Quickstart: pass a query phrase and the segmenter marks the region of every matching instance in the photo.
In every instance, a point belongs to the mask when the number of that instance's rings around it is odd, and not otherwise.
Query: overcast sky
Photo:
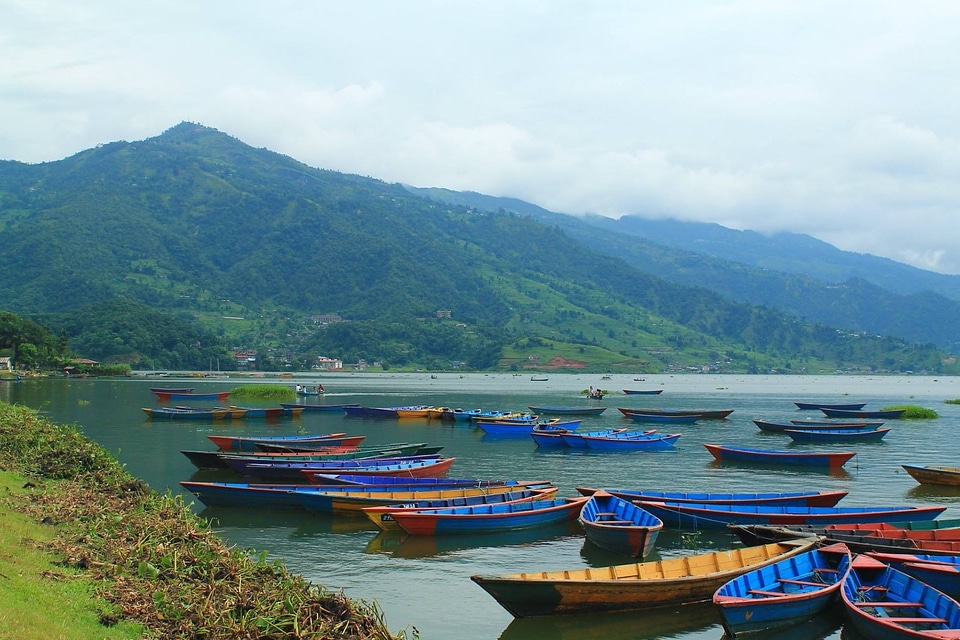
[[[805,232],[844,249],[884,256],[935,271],[960,274],[960,2],[953,0],[799,1],[507,0],[298,0],[0,0],[0,158],[34,163],[61,159],[100,143],[153,137],[182,121],[194,121],[318,167],[398,182],[520,198],[555,211],[713,222],[741,230]]]

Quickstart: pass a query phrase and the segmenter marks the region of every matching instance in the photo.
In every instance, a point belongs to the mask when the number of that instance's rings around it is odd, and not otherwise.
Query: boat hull
[[[955,467],[937,466],[900,465],[915,480],[920,484],[929,485],[960,487],[960,468]]]
[[[847,491],[812,491],[806,492],[730,493],[686,492],[667,492],[604,488],[603,490],[624,500],[632,501],[641,500],[671,502],[690,502],[712,504],[771,505],[821,507],[833,507],[846,495]],[[582,495],[592,495],[601,489],[579,487],[575,489]]]
[[[855,452],[794,452],[732,447],[704,443],[704,446],[719,463],[728,461],[764,464],[805,466],[816,467],[840,468],[857,453]]]
[[[592,495],[582,508],[578,519],[584,529],[587,540],[598,547],[614,552],[638,558],[646,557],[653,551],[657,537],[663,526],[662,521],[632,503],[605,492],[601,491]]]
[[[843,563],[849,571],[850,551],[845,545],[835,545],[821,549],[813,550],[746,573],[727,582],[714,593],[713,602],[718,607],[726,637],[736,638],[748,634],[802,623],[824,612],[837,600],[846,572],[841,573],[838,567]]]
[[[394,518],[400,527],[409,534],[418,536],[475,534],[514,531],[545,526],[577,518],[586,498],[541,501],[426,511],[396,512]]]
[[[516,617],[646,610],[709,601],[716,589],[732,578],[747,571],[813,549],[818,540],[812,538],[804,541],[788,541],[650,562],[596,568],[561,571],[524,573],[493,577],[475,575],[470,578],[496,599],[499,604]]]

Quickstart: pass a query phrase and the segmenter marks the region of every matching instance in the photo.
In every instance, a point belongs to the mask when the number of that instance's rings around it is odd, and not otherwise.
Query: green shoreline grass
[[[201,638],[209,640],[260,639],[390,640],[407,638],[406,631],[392,636],[375,605],[351,600],[288,572],[281,563],[267,563],[264,556],[228,546],[176,496],[158,494],[127,473],[117,460],[74,428],[43,421],[32,409],[0,403],[0,489],[5,510],[0,522],[0,628],[20,639],[81,638]]]

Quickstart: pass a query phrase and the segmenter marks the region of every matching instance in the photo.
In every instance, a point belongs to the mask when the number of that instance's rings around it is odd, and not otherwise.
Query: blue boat
[[[314,473],[325,473],[329,474],[344,473],[379,475],[415,475],[437,477],[444,474],[449,468],[449,464],[442,465],[438,463],[455,460],[451,458],[443,459],[436,455],[407,456],[368,458],[349,460],[271,463],[239,458],[229,458],[225,460],[232,469],[242,475],[266,479],[305,480]]]
[[[583,437],[600,436],[611,436],[623,433],[627,433],[629,430],[625,428],[618,428],[616,429],[606,429],[581,432],[572,431],[568,433],[561,434],[564,444],[569,447],[576,448],[589,448],[589,446]],[[657,430],[650,430],[643,433],[655,433]]]
[[[569,415],[598,415],[603,413],[608,408],[603,406],[589,407],[571,407],[549,406],[529,406],[528,408],[535,413],[540,414]]]
[[[872,429],[818,429],[814,430],[794,429],[788,429],[784,432],[793,440],[797,442],[879,442],[891,429],[887,427]]]
[[[540,501],[452,508],[447,509],[395,512],[394,518],[402,529],[412,535],[472,534],[514,531],[550,525],[577,518],[582,506],[589,498],[568,498]]]
[[[850,564],[851,568],[842,584],[841,594],[845,609],[853,626],[860,635],[871,640],[900,640],[906,638],[960,638],[960,604],[954,599],[921,581],[868,556],[858,554]]]
[[[806,552],[745,573],[728,581],[713,594],[713,602],[719,610],[726,637],[734,638],[745,634],[802,624],[824,612],[838,600],[841,587],[849,569],[851,552],[844,544],[835,544]],[[839,569],[842,564],[846,570]]]
[[[599,491],[604,491],[628,501],[643,500],[665,502],[694,502],[704,504],[765,505],[797,506],[834,506],[849,492],[845,491],[812,491],[790,492],[742,493],[676,492],[618,489],[607,488],[599,489],[577,486],[576,490],[582,495],[592,495]]]
[[[955,599],[960,598],[960,556],[954,555],[937,555],[912,553],[907,549],[903,549],[903,553],[869,552],[865,554],[913,577]]]
[[[815,507],[764,505],[742,505],[669,502],[640,500],[635,503],[657,516],[668,526],[707,528],[725,528],[729,525],[820,525],[854,523],[871,523],[922,520],[933,520],[945,511],[947,507],[935,506],[851,507]]]
[[[531,435],[534,429],[538,427],[553,426],[560,427],[571,431],[577,429],[583,421],[577,420],[553,421],[549,422],[525,421],[508,421],[477,421],[476,425],[488,435],[507,436],[527,436]]]
[[[852,410],[857,411],[863,408],[867,403],[812,403],[796,402],[794,403],[800,410],[820,410],[824,408],[842,410]]]
[[[876,411],[847,410],[823,408],[820,410],[828,417],[832,418],[855,419],[880,419],[880,420],[901,418],[906,411],[905,409],[875,410]]]
[[[285,403],[280,402],[280,405],[285,408],[295,409],[296,408],[302,408],[305,412],[328,411],[332,412],[343,411],[348,407],[360,407],[359,403],[329,404]]]
[[[688,424],[694,423],[701,418],[700,414],[693,413],[689,414],[648,413],[638,412],[631,412],[625,415],[636,422],[651,423]]]
[[[587,540],[603,549],[637,558],[643,558],[653,551],[658,534],[663,527],[663,522],[655,516],[630,502],[603,491],[598,491],[583,505],[578,519],[584,529]]]
[[[832,469],[838,469],[857,453],[853,451],[830,451],[826,452],[773,450],[737,447],[704,443],[704,446],[718,462],[739,462],[756,463],[772,465],[795,465],[813,467],[826,467]]]
[[[642,433],[632,437],[620,437],[625,434],[617,434],[610,436],[587,436],[583,438],[591,450],[610,451],[655,451],[672,449],[682,434],[672,434],[664,435],[655,433],[649,434]]]
[[[820,422],[799,420],[786,422],[781,422],[758,419],[752,421],[761,431],[781,433],[788,430],[795,429],[801,429],[810,431],[815,430],[855,430],[866,429],[871,430],[877,428],[883,424],[883,421],[865,422],[867,421],[857,422],[840,423],[835,421],[829,422],[824,421]]]

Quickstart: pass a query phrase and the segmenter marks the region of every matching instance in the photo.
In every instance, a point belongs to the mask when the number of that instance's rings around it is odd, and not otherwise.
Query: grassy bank
[[[6,559],[0,573],[0,609],[4,631],[18,638],[150,638],[387,640],[393,638],[375,607],[329,591],[288,572],[285,567],[224,543],[174,495],[159,495],[128,474],[114,458],[71,426],[53,425],[29,409],[0,403],[0,488],[6,513],[0,520],[0,551]]]

